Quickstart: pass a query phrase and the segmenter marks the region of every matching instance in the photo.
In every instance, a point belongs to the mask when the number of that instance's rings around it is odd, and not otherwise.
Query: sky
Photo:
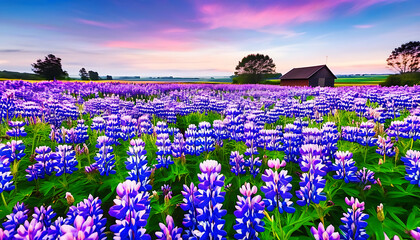
[[[393,49],[406,42],[420,40],[420,0],[228,0],[24,0],[0,1],[0,70],[31,72],[31,63],[51,53],[62,59],[63,68],[72,76],[77,76],[80,68],[97,71],[100,75],[129,76],[175,76],[179,77],[218,76],[228,76],[233,74],[235,67],[242,58],[251,53],[265,54],[273,58],[277,72],[284,73],[295,67],[327,64],[335,74],[370,73],[392,73],[386,66],[386,60]]]

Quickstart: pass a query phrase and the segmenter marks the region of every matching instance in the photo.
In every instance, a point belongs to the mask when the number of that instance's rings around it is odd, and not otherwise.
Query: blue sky
[[[386,66],[386,59],[393,49],[408,41],[420,40],[420,0],[307,0],[285,1],[262,0],[258,1],[238,0],[225,1],[221,0],[213,1],[186,0],[182,1],[142,0],[61,1],[43,0],[38,1],[15,0],[2,3],[0,10],[0,70],[6,70],[30,72],[32,63],[50,53],[62,58],[63,67],[71,75],[77,75],[80,68],[98,71],[100,75],[181,76],[213,76],[232,75],[237,62],[249,53],[263,53],[273,58],[279,72],[284,73],[294,67],[324,64],[328,55],[328,64],[335,74],[361,73],[392,73]]]

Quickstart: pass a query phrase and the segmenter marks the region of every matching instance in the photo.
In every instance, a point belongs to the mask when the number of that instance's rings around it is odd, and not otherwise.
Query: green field
[[[335,86],[344,86],[363,85],[378,85],[383,82],[385,81],[388,76],[389,75],[366,75],[362,76],[358,76],[340,77],[335,80]],[[268,79],[263,83],[268,84],[280,84],[280,80],[278,79]]]

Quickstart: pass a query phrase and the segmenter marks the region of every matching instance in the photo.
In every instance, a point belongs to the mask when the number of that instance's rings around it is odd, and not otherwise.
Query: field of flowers
[[[17,239],[90,239],[201,239],[335,239],[420,239],[420,87],[402,87],[384,88],[373,86],[330,88],[303,88],[256,85],[79,83],[2,81],[0,85],[0,195],[0,240]]]

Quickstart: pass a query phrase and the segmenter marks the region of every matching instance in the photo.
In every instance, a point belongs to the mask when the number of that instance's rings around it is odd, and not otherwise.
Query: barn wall
[[[281,80],[280,85],[283,86],[308,86],[309,82],[307,79],[295,80],[289,80],[285,79],[287,80]]]
[[[332,87],[334,86],[334,82],[335,80],[333,75],[324,67],[315,74],[309,79],[309,86],[316,87],[314,86],[318,86],[318,79],[321,78],[325,78],[325,86],[329,86]]]

